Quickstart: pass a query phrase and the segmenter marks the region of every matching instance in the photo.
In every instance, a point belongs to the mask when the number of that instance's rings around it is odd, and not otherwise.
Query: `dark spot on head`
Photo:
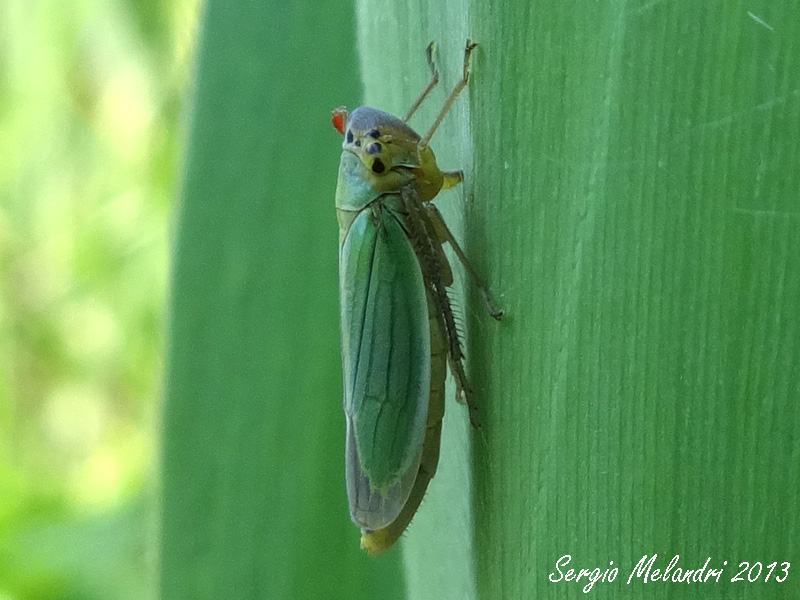
[[[377,139],[380,137],[380,132],[376,129],[372,129],[372,130],[368,132],[367,136]]]
[[[346,136],[346,141],[348,144],[353,142],[353,134],[351,130],[348,130]]]
[[[372,167],[372,171],[378,174],[383,173],[385,170],[385,166],[383,162],[379,159],[377,157],[373,162]]]
[[[380,143],[376,142],[369,144],[366,148],[366,153],[370,155],[376,154],[380,153],[382,148]]]
[[[360,147],[361,145],[361,140],[356,140],[354,144],[356,147]]]

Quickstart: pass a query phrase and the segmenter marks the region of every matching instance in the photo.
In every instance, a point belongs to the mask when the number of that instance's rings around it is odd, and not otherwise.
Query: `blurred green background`
[[[398,555],[373,563],[358,549],[358,532],[349,521],[343,485],[341,392],[336,305],[336,223],[332,205],[340,140],[329,124],[329,110],[343,103],[356,105],[361,94],[356,56],[354,7],[266,4],[241,5],[231,11],[221,3],[90,0],[73,3],[11,1],[0,4],[0,500],[0,600],[194,598],[214,590],[218,597],[246,597],[246,571],[266,562],[284,574],[266,585],[278,596],[311,597],[325,586],[347,598],[357,589],[391,598],[404,595]],[[246,325],[253,316],[260,325],[284,324],[282,340],[256,325],[259,347],[249,347],[240,329],[230,341],[246,353],[247,364],[203,335]],[[217,489],[210,499],[202,489],[221,483],[213,464],[223,466],[225,478],[247,473],[248,482],[277,492],[279,498]],[[274,419],[268,400],[280,388],[300,411],[298,432],[284,428],[286,448],[269,427],[289,421],[286,410]],[[221,551],[212,542],[180,565],[173,562],[190,548],[192,534],[210,535],[221,526],[230,537],[231,548]],[[247,515],[267,530],[278,551],[242,544]],[[202,388],[176,393],[182,361],[169,349],[168,339],[189,341],[187,383]],[[243,457],[242,446],[219,429],[229,417],[238,418],[229,435],[252,434],[251,446],[261,450]],[[263,263],[274,247],[297,258],[294,268]],[[261,278],[247,305],[237,304],[237,284]],[[213,426],[203,441],[174,432],[195,423]],[[240,368],[271,384],[268,393],[253,394]],[[202,271],[186,269],[187,226],[199,236],[188,256]],[[215,513],[215,505],[248,498],[254,501],[229,513]],[[173,472],[177,446],[185,448],[191,465]],[[219,175],[224,190],[198,180],[196,166],[206,158],[199,177]],[[194,409],[221,411],[220,420],[207,412],[195,421],[185,413]],[[222,299],[211,318],[196,307]],[[316,169],[310,188],[299,185],[311,165]],[[260,252],[249,263],[242,239]],[[316,568],[305,570],[298,553],[311,559]],[[211,131],[222,136],[208,146],[203,139]],[[185,215],[197,207],[209,222]],[[208,211],[204,198],[218,203],[219,212]],[[299,452],[298,436],[305,440],[307,456]],[[305,298],[322,303],[302,310]],[[329,409],[320,414],[305,398]],[[250,404],[235,410],[242,395]],[[223,356],[222,373],[212,367]],[[172,393],[164,409],[165,386]]]
[[[163,385],[163,335],[170,221],[179,162],[180,116],[195,44],[199,1],[79,0],[75,2],[4,0],[0,4],[0,599],[17,600],[147,598],[154,588],[153,513],[157,455],[156,422]]]

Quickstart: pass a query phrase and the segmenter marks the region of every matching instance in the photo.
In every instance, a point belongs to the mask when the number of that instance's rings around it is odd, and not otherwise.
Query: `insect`
[[[428,142],[468,80],[470,55],[476,44],[466,41],[462,75],[426,134],[421,136],[406,124],[440,79],[432,57],[433,43],[425,51],[432,78],[402,120],[375,108],[359,107],[348,114],[344,106],[332,112],[332,124],[344,137],[336,196],[339,229],[340,313],[346,425],[346,479],[351,518],[362,530],[361,546],[371,554],[380,554],[392,546],[410,523],[437,468],[444,406],[445,377],[448,362],[457,386],[456,399],[467,404],[472,424],[478,426],[476,407],[464,369],[464,358],[447,288],[454,282],[451,268],[442,248],[447,241],[479,288],[490,314],[499,321],[503,313],[498,310],[435,206],[429,202],[442,190],[455,186],[464,179],[461,171],[440,171]]]

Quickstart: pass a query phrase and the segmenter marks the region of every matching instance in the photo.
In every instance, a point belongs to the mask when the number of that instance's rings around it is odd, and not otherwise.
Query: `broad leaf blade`
[[[200,47],[174,254],[163,450],[163,507],[161,523],[161,598],[315,598],[402,597],[403,586],[395,555],[376,563],[358,548],[359,531],[349,522],[345,492],[336,273],[337,253],[334,195],[340,138],[329,125],[329,110],[359,96],[353,56],[352,15],[335,2],[307,6],[275,2],[234,4],[212,0],[208,3]]]
[[[508,317],[498,326],[485,317],[479,298],[470,291],[465,305],[471,377],[483,410],[485,430],[473,439],[474,473],[452,484],[437,476],[407,537],[407,550],[448,556],[448,544],[474,519],[474,551],[458,564],[406,560],[414,597],[466,581],[475,563],[478,598],[576,597],[582,586],[548,581],[558,558],[571,553],[573,568],[621,568],[616,582],[595,585],[593,595],[606,598],[739,596],[770,598],[786,592],[779,583],[730,584],[739,561],[797,561],[800,464],[797,460],[800,386],[800,175],[799,8],[796,2],[702,3],[682,2],[506,3],[453,2],[409,15],[407,8],[359,2],[360,45],[367,100],[400,114],[426,81],[421,51],[431,39],[438,41],[444,88],[458,77],[458,53],[467,35],[481,44],[474,56],[468,111],[460,100],[431,143],[445,168],[466,168],[467,185],[460,200],[437,199],[452,222],[464,218],[462,237],[469,255],[497,295]],[[728,565],[718,585],[624,583],[639,558],[658,553],[661,570],[679,553],[683,569],[699,569],[710,555],[713,569]],[[472,511],[455,526],[424,519],[431,503],[459,509],[472,493]],[[371,32],[388,24],[401,24],[379,58],[370,48]],[[441,472],[448,470],[447,448],[464,444],[444,432]],[[413,124],[424,130],[438,106],[423,109]],[[447,420],[465,418],[451,401]]]

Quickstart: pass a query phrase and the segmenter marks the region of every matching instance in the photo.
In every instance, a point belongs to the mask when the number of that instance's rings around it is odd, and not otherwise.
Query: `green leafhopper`
[[[431,200],[442,190],[457,185],[464,177],[460,171],[440,171],[428,142],[460,92],[467,85],[470,53],[476,45],[467,40],[462,75],[426,134],[422,137],[406,124],[440,78],[432,60],[432,43],[426,53],[431,71],[431,80],[402,120],[377,109],[362,106],[349,113],[342,107],[332,112],[332,123],[344,137],[336,196],[339,227],[340,313],[346,425],[346,479],[351,518],[362,530],[361,546],[371,554],[380,554],[392,546],[410,523],[437,468],[444,403],[445,378],[448,362],[457,386],[456,399],[467,404],[473,426],[477,426],[476,408],[464,369],[464,358],[447,288],[453,284],[452,270],[442,248],[447,241],[480,289],[491,315],[499,320],[502,316]]]

